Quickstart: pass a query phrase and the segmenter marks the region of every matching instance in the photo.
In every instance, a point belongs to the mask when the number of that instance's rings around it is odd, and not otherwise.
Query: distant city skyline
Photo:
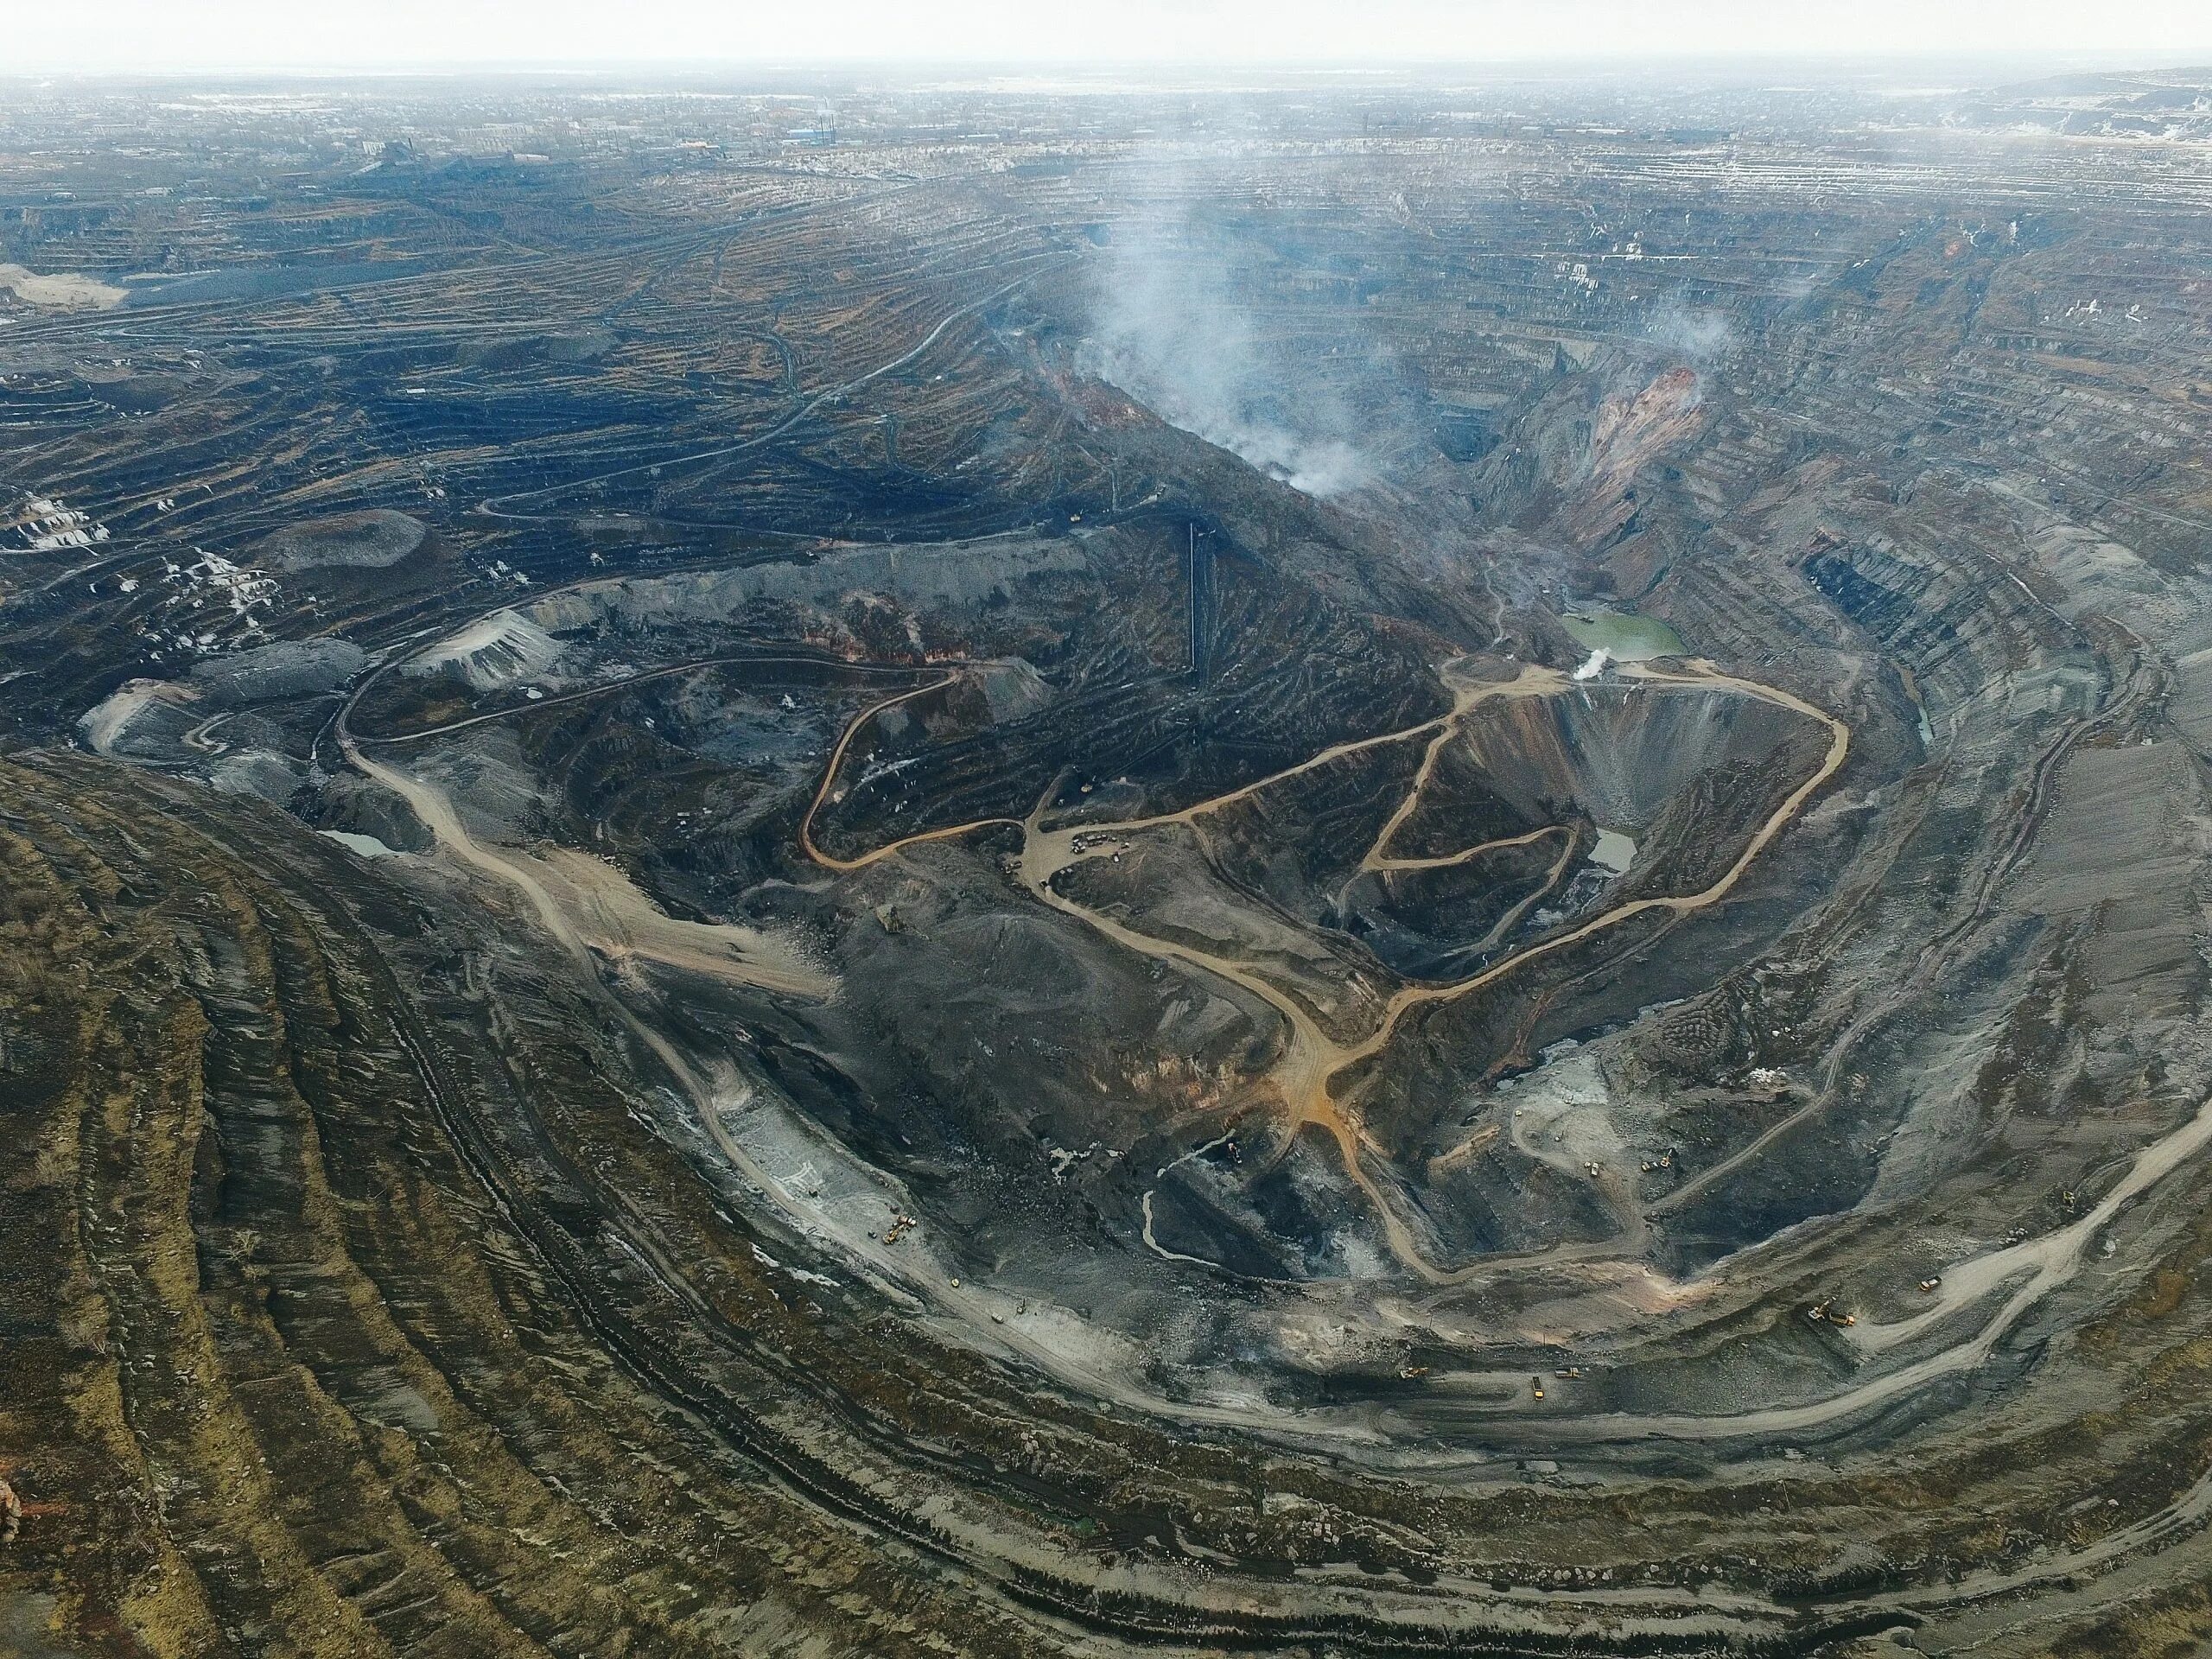
[[[1574,0],[1539,6],[1483,0],[1154,0],[1043,8],[1001,0],[845,0],[826,4],[709,3],[709,0],[546,1],[404,0],[345,8],[301,6],[293,0],[111,0],[106,6],[23,8],[9,23],[8,67],[17,73],[283,68],[322,70],[645,64],[845,63],[1313,65],[1761,57],[1883,58],[2044,55],[2171,63],[2212,54],[2212,8],[2200,0],[2113,0],[2094,7],[2044,0],[1872,0],[1802,6],[1755,0]]]

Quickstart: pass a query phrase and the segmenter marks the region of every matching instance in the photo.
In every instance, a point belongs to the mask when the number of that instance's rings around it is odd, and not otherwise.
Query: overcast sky
[[[2031,53],[2159,60],[2212,60],[2212,0],[0,0],[0,70],[411,67],[819,60],[1007,63],[1512,61],[1546,58],[1807,54],[1868,56]]]

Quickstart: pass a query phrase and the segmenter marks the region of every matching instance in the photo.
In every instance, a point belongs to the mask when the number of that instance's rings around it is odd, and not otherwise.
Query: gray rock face
[[[263,562],[283,570],[297,571],[321,568],[384,569],[392,566],[413,553],[425,538],[429,529],[422,521],[396,511],[377,510],[308,522],[276,533],[260,543],[255,551]]]
[[[311,823],[325,831],[369,836],[397,852],[422,852],[435,846],[435,838],[401,796],[355,773],[346,772],[327,779],[305,814]]]
[[[222,756],[210,769],[210,781],[213,787],[226,793],[257,796],[276,805],[285,805],[296,791],[306,770],[291,758],[271,751],[257,749]]]
[[[361,647],[341,639],[328,638],[299,642],[282,642],[224,657],[203,660],[194,665],[191,676],[209,702],[217,705],[238,705],[317,694],[333,690],[359,672],[367,659]]]

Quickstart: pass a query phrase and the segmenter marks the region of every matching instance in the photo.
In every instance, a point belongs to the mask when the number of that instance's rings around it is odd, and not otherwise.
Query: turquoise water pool
[[[1568,633],[1587,651],[1605,650],[1614,662],[1638,662],[1687,654],[1688,648],[1678,634],[1662,620],[1630,612],[1587,608],[1562,615],[1561,621]]]

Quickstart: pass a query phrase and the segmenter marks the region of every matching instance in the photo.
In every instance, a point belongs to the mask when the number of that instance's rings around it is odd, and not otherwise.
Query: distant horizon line
[[[426,79],[636,76],[694,81],[741,74],[962,74],[995,79],[1048,75],[1058,79],[1165,79],[1204,75],[1282,76],[1366,80],[1488,73],[1730,71],[1801,68],[1838,75],[1931,67],[2073,69],[2094,73],[2212,73],[2212,41],[2184,48],[2070,50],[2031,48],[1981,51],[1925,47],[1875,53],[1808,48],[1790,51],[1716,50],[1502,54],[1486,57],[1336,59],[1199,57],[1115,60],[1043,57],[774,55],[679,58],[667,55],[532,60],[461,59],[341,64],[324,61],[164,64],[104,64],[65,60],[0,68],[0,86],[55,79],[169,81],[215,78],[262,79],[308,77],[334,82]]]

